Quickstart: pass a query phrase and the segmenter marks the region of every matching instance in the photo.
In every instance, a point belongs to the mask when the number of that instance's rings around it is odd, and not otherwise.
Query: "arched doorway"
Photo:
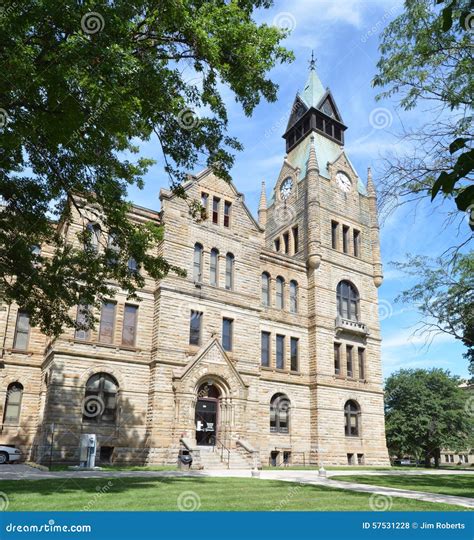
[[[199,386],[195,411],[196,443],[201,446],[214,446],[216,442],[219,416],[219,404],[220,392],[218,388],[210,382],[206,382]]]

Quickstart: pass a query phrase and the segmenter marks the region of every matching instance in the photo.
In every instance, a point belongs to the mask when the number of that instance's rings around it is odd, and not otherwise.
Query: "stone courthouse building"
[[[247,467],[272,464],[383,465],[389,463],[385,439],[377,289],[382,283],[376,196],[369,170],[366,184],[359,177],[344,150],[345,126],[330,90],[324,89],[312,64],[304,90],[296,96],[284,137],[286,148],[280,172],[268,200],[263,185],[257,220],[252,216],[236,186],[216,178],[208,169],[190,178],[184,186],[189,197],[203,201],[208,217],[199,222],[190,216],[187,202],[165,189],[160,192],[161,211],[134,206],[130,217],[137,222],[152,221],[165,224],[165,235],[155,252],[188,272],[186,278],[172,274],[157,282],[146,276],[146,284],[139,292],[140,301],[129,301],[122,290],[103,304],[96,328],[87,332],[70,330],[52,340],[30,326],[28,315],[15,305],[0,308],[0,332],[3,341],[0,374],[2,421],[0,444],[17,445],[28,458],[42,462],[59,461],[78,462],[80,434],[97,434],[99,462],[175,464],[180,450],[193,455],[193,467]],[[102,225],[100,209],[85,206],[70,223],[57,225],[70,242],[79,242],[77,234],[88,226],[98,250],[110,240]],[[80,321],[86,308],[79,305],[76,315]]]

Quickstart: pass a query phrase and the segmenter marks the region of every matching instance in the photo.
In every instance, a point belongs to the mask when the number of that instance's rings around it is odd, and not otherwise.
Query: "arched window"
[[[283,277],[279,276],[276,279],[276,308],[279,309],[283,309],[284,307],[284,284],[285,282]]]
[[[341,281],[337,287],[337,308],[338,314],[341,318],[357,321],[359,317],[359,295],[357,290],[353,284],[348,281]]]
[[[270,432],[281,433],[289,433],[290,408],[290,400],[285,394],[277,393],[271,398],[270,407]]]
[[[360,424],[360,408],[357,402],[351,400],[346,402],[344,409],[345,421],[345,436],[359,436]]]
[[[298,309],[298,286],[297,281],[294,280],[290,281],[290,312],[293,313],[297,313]]]
[[[116,419],[117,403],[118,383],[112,376],[106,373],[97,373],[89,378],[86,385],[85,397],[83,403],[83,420],[113,424]]]
[[[270,306],[270,276],[267,272],[263,272],[261,278],[261,299],[262,305],[266,307]]]
[[[15,382],[8,385],[5,403],[3,423],[6,424],[18,424],[20,416],[23,390],[23,386],[19,382]]]
[[[234,286],[234,267],[235,259],[233,254],[231,253],[227,253],[226,258],[226,279],[225,288],[229,290],[232,290]]]
[[[219,251],[215,248],[214,247],[211,251],[210,256],[210,284],[214,286],[218,286],[218,265]]]
[[[89,237],[85,246],[94,251],[98,251],[101,234],[101,228],[99,224],[95,223],[87,223],[87,230],[89,234]]]
[[[203,247],[200,243],[196,243],[194,247],[193,275],[194,282],[201,282],[202,280],[203,253]]]

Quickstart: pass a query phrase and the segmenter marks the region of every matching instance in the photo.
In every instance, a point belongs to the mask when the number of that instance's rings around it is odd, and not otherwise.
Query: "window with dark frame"
[[[339,223],[335,221],[331,221],[331,232],[332,248],[334,249],[338,249],[338,231]]]
[[[223,318],[222,335],[222,343],[224,350],[229,352],[233,350],[233,319],[227,318]]]
[[[190,317],[190,325],[189,344],[199,346],[201,343],[201,335],[202,321],[203,313],[197,311],[191,310]]]
[[[112,424],[116,422],[117,405],[118,383],[112,376],[106,373],[98,373],[89,378],[86,384],[85,398],[83,404],[83,420],[89,422]]]
[[[341,344],[339,343],[334,343],[334,372],[337,376],[341,374]]]
[[[201,192],[201,205],[206,212],[206,215],[208,212],[209,194],[205,192]]]
[[[276,308],[279,309],[283,309],[284,307],[284,279],[280,276],[279,275],[276,279]]]
[[[293,248],[294,254],[298,253],[299,249],[299,235],[298,226],[296,226],[292,228],[293,240]]]
[[[213,197],[213,204],[212,221],[215,225],[219,223],[219,214],[220,198],[216,197]]]
[[[235,259],[233,254],[231,253],[227,253],[226,258],[226,279],[225,288],[228,290],[233,290],[234,286],[234,273]]]
[[[345,436],[359,436],[360,422],[360,408],[358,404],[354,401],[350,400],[351,401],[346,402],[344,409],[345,423]]]
[[[298,285],[296,281],[291,279],[290,284],[290,312],[293,313],[297,313],[298,311]]]
[[[231,208],[231,202],[227,201],[224,201],[224,227],[230,228]]]
[[[214,247],[211,251],[210,256],[210,284],[213,286],[218,286],[218,265],[219,251],[215,248]]]
[[[26,350],[28,349],[30,330],[30,322],[29,314],[24,310],[19,310],[17,316],[13,346],[13,349],[18,350]]]
[[[116,308],[116,303],[114,302],[107,301],[102,303],[101,313],[100,317],[99,336],[99,342],[107,344],[112,344],[114,337],[115,312]]]
[[[342,231],[343,229],[343,252],[347,254],[349,251],[349,227],[344,225]]]
[[[270,276],[267,272],[263,272],[261,278],[261,301],[263,306],[268,307],[270,306]]]
[[[352,378],[354,374],[353,371],[353,346],[347,344],[346,349],[346,373],[347,377]]]
[[[290,367],[291,371],[293,371],[297,372],[299,369],[298,362],[299,364],[298,351],[299,339],[291,336],[290,341]]]
[[[136,345],[136,334],[137,324],[138,306],[130,304],[125,304],[124,309],[124,313],[122,333],[122,345],[133,347]]]
[[[275,433],[289,433],[290,409],[290,402],[288,398],[285,394],[278,393],[271,398],[270,405],[270,432]]]
[[[286,232],[283,235],[284,254],[289,254],[289,234],[290,233]]]
[[[280,252],[281,242],[280,244],[280,240],[278,237],[277,240],[276,238],[274,242],[275,250],[275,251]]]
[[[276,368],[279,369],[284,369],[285,359],[285,336],[277,334],[276,337]]]
[[[270,344],[271,336],[270,332],[262,331],[261,334],[261,365],[264,367],[270,367]]]
[[[360,257],[360,231],[354,229],[353,232],[353,244],[354,256],[356,257]]]
[[[337,312],[340,317],[350,320],[358,321],[359,317],[359,295],[357,290],[353,284],[345,280],[340,282],[337,287]]]
[[[358,361],[359,379],[363,380],[364,378],[365,380],[365,349],[363,348],[358,348]]]
[[[75,339],[82,341],[89,341],[91,332],[89,328],[85,328],[88,327],[88,315],[90,310],[89,305],[79,304],[77,308],[76,323],[75,324],[83,328],[76,328],[75,333]]]
[[[200,243],[196,243],[194,247],[193,264],[193,279],[195,283],[200,283],[202,280],[203,256],[203,247]]]
[[[23,385],[18,382],[14,382],[8,385],[6,395],[4,408],[3,423],[7,425],[11,425],[18,424],[20,418],[22,397],[24,388],[23,389]]]

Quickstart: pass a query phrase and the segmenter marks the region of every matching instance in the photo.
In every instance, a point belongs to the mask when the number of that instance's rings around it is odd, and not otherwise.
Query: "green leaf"
[[[466,146],[466,142],[469,140],[465,138],[458,138],[450,144],[449,148],[449,152],[452,154],[464,147]]]

